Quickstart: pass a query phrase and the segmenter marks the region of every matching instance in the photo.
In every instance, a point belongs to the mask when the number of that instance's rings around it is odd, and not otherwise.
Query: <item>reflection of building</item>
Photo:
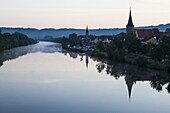
[[[86,54],[86,66],[88,69],[89,59],[89,58]]]
[[[131,99],[131,95],[132,89],[134,82],[132,79],[126,76],[125,79],[128,90],[129,97],[129,101]]]

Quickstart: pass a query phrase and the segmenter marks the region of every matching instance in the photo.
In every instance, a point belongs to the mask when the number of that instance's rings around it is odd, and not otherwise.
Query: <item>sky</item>
[[[154,25],[170,23],[170,0],[0,0],[0,27],[23,27],[27,28],[29,27],[42,29],[40,28],[85,28],[88,24],[89,28],[123,28],[126,26],[128,19],[130,7],[132,7],[132,11],[133,19],[135,26],[139,26]]]

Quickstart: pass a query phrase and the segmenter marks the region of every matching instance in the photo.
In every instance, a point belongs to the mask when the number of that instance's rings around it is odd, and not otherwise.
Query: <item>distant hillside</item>
[[[161,24],[157,26],[145,26],[139,27],[137,28],[142,28],[147,29],[156,28],[160,30],[162,32],[163,32],[168,28],[170,28],[170,23],[166,24]]]
[[[85,29],[51,29],[53,28],[46,29],[42,29],[40,30],[32,28],[0,28],[2,31],[2,33],[8,32],[10,33],[19,32],[25,34],[29,37],[33,38],[34,39],[44,39],[46,36],[56,38],[66,36],[64,37],[68,37],[70,33],[75,33],[79,35],[84,35],[85,33]],[[90,34],[99,36],[102,35],[114,35],[118,34],[122,32],[125,32],[125,28],[111,28],[109,29],[90,29],[89,32]],[[154,26],[150,26],[138,27],[141,28],[157,28],[161,31],[165,31],[167,29],[165,28],[170,28],[170,24],[160,24],[162,25]]]
[[[18,32],[25,34],[30,37],[36,39],[42,39],[47,36],[52,36],[53,38],[64,37],[62,36],[68,37],[69,35],[70,34],[75,33],[79,35],[84,35],[85,33],[85,29],[41,29],[41,30],[29,28],[0,28],[2,31],[2,33],[7,32],[11,33]],[[96,36],[105,35],[113,35],[118,34],[122,32],[125,32],[125,29],[92,29],[88,31],[91,33],[89,34],[98,35]]]

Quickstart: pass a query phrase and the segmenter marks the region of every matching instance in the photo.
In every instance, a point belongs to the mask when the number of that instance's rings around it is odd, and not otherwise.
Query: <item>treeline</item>
[[[38,43],[39,42],[33,39],[29,38],[25,35],[17,32],[12,34],[8,33],[6,33],[2,34],[0,30],[0,52],[4,50],[5,50],[21,46],[26,46],[32,44]]]
[[[141,67],[146,67],[159,70],[170,71],[170,37],[165,37],[162,39],[161,39],[159,43],[155,44],[150,43],[148,44],[143,43],[133,34],[127,34],[121,37],[115,37],[111,43],[107,45],[105,45],[105,51],[107,54],[107,58],[113,61],[125,62],[127,63],[134,64]]]

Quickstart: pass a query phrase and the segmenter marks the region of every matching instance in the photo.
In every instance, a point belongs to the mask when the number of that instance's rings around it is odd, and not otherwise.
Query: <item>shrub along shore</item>
[[[5,50],[17,47],[24,46],[25,46],[38,43],[39,42],[35,40],[27,37],[26,35],[19,33],[12,33],[14,34],[7,33],[1,34],[0,32],[0,52],[4,51]]]
[[[156,70],[161,70],[166,72],[170,72],[170,64],[168,63],[164,63],[152,60],[152,59],[145,57],[147,56],[137,55],[131,55],[119,56],[120,54],[118,53],[114,54],[116,58],[111,59],[109,58],[107,53],[106,52],[94,51],[84,51],[76,49],[66,48],[62,48],[68,51],[74,52],[85,53],[90,56],[95,57],[102,59],[107,60],[110,62],[113,62],[126,63],[135,65],[139,67],[143,67]]]

